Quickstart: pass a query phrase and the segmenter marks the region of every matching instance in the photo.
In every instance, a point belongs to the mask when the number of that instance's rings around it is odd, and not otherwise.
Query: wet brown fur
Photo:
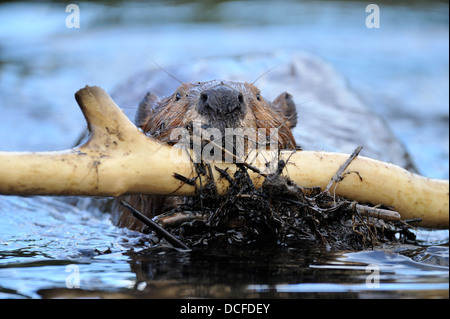
[[[242,93],[246,107],[245,113],[237,120],[231,119],[234,128],[250,128],[255,129],[266,128],[266,134],[270,135],[270,128],[278,128],[278,149],[295,149],[296,143],[291,130],[297,123],[297,113],[291,96],[287,93],[280,94],[272,103],[267,101],[261,96],[258,88],[254,84],[226,81],[215,81],[188,83],[182,84],[172,95],[161,100],[149,92],[140,104],[136,117],[136,123],[148,136],[169,144],[175,144],[177,140],[171,140],[171,134],[174,129],[183,128],[190,124],[195,120],[199,120],[206,124],[211,120],[200,114],[197,107],[201,94],[206,90],[219,86],[224,86]],[[113,205],[113,218],[116,224],[121,227],[127,227],[134,230],[143,231],[144,225],[137,220],[124,208],[118,203],[122,200],[126,201],[150,218],[159,214],[175,208],[184,201],[183,197],[177,196],[142,195],[130,195],[117,199]]]

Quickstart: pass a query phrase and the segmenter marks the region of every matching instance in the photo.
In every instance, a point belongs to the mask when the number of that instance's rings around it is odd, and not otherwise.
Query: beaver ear
[[[148,92],[139,104],[137,112],[135,116],[135,125],[143,129],[146,125],[153,114],[153,112],[155,108],[158,104],[159,102],[159,98],[154,94],[150,92]]]
[[[286,122],[286,123],[290,128],[294,128],[296,126],[297,122],[297,114],[296,107],[291,95],[289,93],[285,92],[281,94],[274,100],[275,101],[273,103],[274,107],[282,113],[285,118]]]

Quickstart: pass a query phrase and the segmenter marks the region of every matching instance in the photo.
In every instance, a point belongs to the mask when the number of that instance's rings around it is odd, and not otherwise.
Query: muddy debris
[[[286,164],[283,160],[278,163],[278,169],[274,173],[267,175],[261,188],[256,189],[248,173],[248,165],[235,163],[237,169],[234,175],[204,162],[195,165],[197,176],[210,176],[212,168],[218,171],[231,184],[226,195],[218,196],[214,183],[208,183],[197,188],[197,194],[172,211],[160,215],[155,218],[156,222],[190,248],[218,245],[246,246],[260,242],[271,242],[284,247],[297,247],[307,245],[323,246],[330,250],[348,250],[353,251],[373,248],[386,243],[416,244],[415,236],[408,224],[400,219],[400,215],[386,207],[374,207],[364,203],[357,203],[333,194],[332,180],[337,183],[351,172],[345,172],[345,168],[359,152],[358,148],[335,175],[327,188],[323,191],[318,187],[307,188],[297,185],[288,178],[280,175]],[[180,175],[176,177],[181,180],[188,180]]]

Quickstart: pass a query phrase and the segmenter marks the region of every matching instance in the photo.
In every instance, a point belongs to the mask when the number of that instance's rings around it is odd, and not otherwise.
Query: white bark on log
[[[126,116],[117,106],[105,91],[97,87],[87,87],[77,92],[75,96],[87,120],[90,137],[86,143],[73,149],[59,152],[0,152],[0,194],[9,195],[68,195],[113,196],[130,194],[193,195],[196,187],[184,183],[173,177],[176,173],[188,178],[194,177],[193,166],[187,153],[179,149],[165,145],[144,135]],[[397,166],[358,155],[350,164],[346,171],[355,171],[359,173],[350,173],[331,190],[337,195],[363,203],[382,204],[392,207],[401,214],[402,219],[422,218],[420,226],[434,228],[449,228],[449,180],[429,179],[409,172]],[[348,158],[349,154],[307,151],[282,151],[278,159],[290,157],[283,173],[299,185],[307,187],[318,186],[324,189],[339,168]],[[262,171],[266,169],[267,158],[273,157],[271,153],[260,152],[258,158],[251,164]],[[219,193],[224,194],[229,183],[214,169],[214,179]],[[251,171],[251,176],[256,186],[260,188],[265,178]],[[213,163],[223,169],[228,166],[230,172],[234,172],[234,165],[225,163]]]

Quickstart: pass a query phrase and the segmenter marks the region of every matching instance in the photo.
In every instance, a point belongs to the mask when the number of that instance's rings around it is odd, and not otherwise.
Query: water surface
[[[71,147],[86,126],[73,97],[74,92],[87,84],[101,86],[109,92],[122,81],[138,71],[155,67],[153,60],[164,66],[194,58],[290,50],[305,50],[318,55],[333,64],[348,80],[349,85],[376,112],[384,116],[396,134],[405,144],[423,175],[438,178],[448,178],[448,83],[448,2],[416,2],[412,5],[381,3],[381,29],[365,28],[365,4],[357,2],[284,1],[216,2],[122,2],[111,5],[80,2],[81,26],[78,30],[65,28],[65,3],[0,3],[0,150],[56,150]],[[420,246],[353,252],[332,252],[322,247],[287,248],[268,246],[245,249],[241,251],[213,249],[189,253],[177,251],[160,244],[155,245],[148,236],[115,227],[108,216],[87,207],[74,207],[58,198],[0,196],[0,297],[5,298],[77,297],[129,297],[312,298],[316,297],[373,298],[448,298],[448,231],[417,231]],[[375,264],[379,272],[378,285],[368,279]],[[79,290],[73,279],[75,273],[79,274]]]

